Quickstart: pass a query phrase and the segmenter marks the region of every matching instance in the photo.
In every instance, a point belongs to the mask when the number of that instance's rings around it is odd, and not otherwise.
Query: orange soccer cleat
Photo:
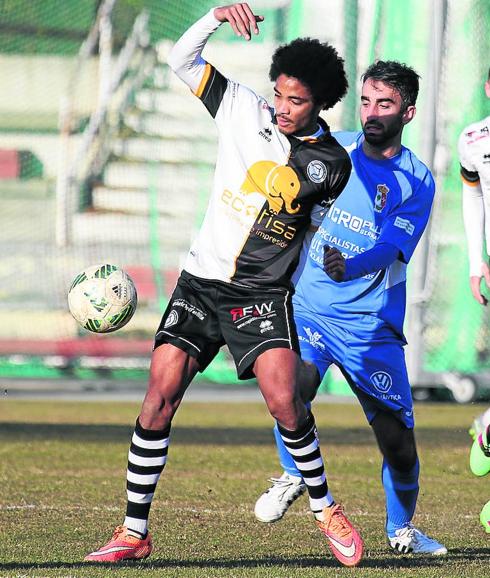
[[[363,541],[357,531],[349,521],[344,513],[343,508],[339,503],[332,506],[324,508],[323,512],[324,520],[316,520],[317,525],[321,531],[327,538],[330,549],[339,562],[346,566],[356,566],[361,560],[363,552]]]
[[[118,526],[115,530],[113,535],[110,541],[98,550],[91,553],[84,558],[84,561],[95,562],[111,562],[116,563],[125,560],[134,560],[143,559],[149,556],[153,548],[150,533],[143,539],[137,537],[128,532],[128,528],[124,526]]]

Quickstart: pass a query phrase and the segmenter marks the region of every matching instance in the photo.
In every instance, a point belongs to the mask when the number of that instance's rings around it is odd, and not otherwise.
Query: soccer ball
[[[137,293],[132,279],[119,267],[109,264],[102,264],[89,267],[78,274],[73,281],[68,292],[68,303],[71,314],[81,326],[90,331],[97,333],[106,333],[115,331],[126,325],[135,312],[137,303]]]

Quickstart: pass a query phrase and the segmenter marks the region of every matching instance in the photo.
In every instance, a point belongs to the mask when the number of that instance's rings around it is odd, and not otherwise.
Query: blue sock
[[[417,461],[411,470],[407,472],[401,472],[392,468],[384,459],[382,467],[382,481],[386,498],[386,511],[387,515],[386,524],[386,532],[389,537],[394,537],[396,530],[407,526],[412,520],[415,510],[419,488],[418,480],[419,476],[419,462],[417,458]]]
[[[291,455],[285,446],[279,431],[276,423],[273,430],[279,459],[281,465],[284,471],[290,475],[298,477],[302,477],[301,473],[299,472]],[[309,410],[311,409],[311,403],[307,403],[306,405]]]
[[[284,471],[290,475],[298,477],[302,477],[301,473],[299,472],[291,455],[286,448],[283,441],[278,429],[277,422],[273,429],[276,444],[276,448],[278,453],[280,463]]]

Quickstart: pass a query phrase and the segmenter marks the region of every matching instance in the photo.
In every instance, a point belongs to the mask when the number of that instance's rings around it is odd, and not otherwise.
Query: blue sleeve
[[[361,254],[346,260],[345,267],[345,273],[343,281],[350,281],[385,269],[398,259],[400,251],[395,245],[388,243],[377,243],[372,249],[368,250]]]
[[[415,185],[404,182],[400,182],[402,193],[411,193],[406,200],[400,203],[388,216],[382,226],[381,233],[377,241],[379,243],[388,243],[396,246],[401,254],[401,261],[408,263],[424,231],[429,219],[435,188],[434,181],[429,170],[425,169],[424,174],[419,177]],[[403,181],[403,175],[397,178]]]

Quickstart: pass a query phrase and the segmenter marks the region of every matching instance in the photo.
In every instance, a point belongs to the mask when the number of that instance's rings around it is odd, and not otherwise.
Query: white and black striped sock
[[[127,481],[127,506],[124,524],[128,528],[144,537],[147,533],[149,512],[158,480],[166,463],[169,440],[170,426],[164,430],[159,431],[143,429],[138,418],[132,438],[128,456]]]
[[[313,415],[309,412],[305,421],[297,430],[291,431],[284,428],[278,423],[278,429],[286,448],[290,454],[302,476],[308,491],[311,511],[320,515],[324,508],[332,505],[333,500],[328,490],[328,486],[323,461],[320,450],[317,432]]]

